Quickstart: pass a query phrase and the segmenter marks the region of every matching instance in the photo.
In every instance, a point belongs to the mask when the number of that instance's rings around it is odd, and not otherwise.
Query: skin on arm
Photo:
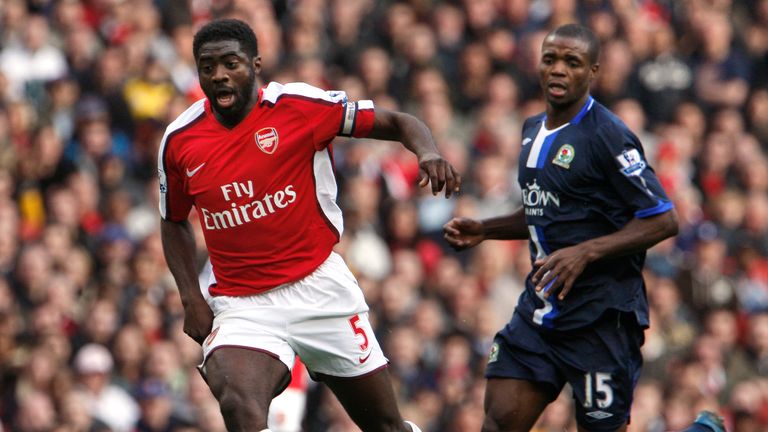
[[[551,286],[544,295],[546,299],[559,292],[558,299],[562,300],[569,292],[575,281],[589,263],[593,262],[606,257],[615,257],[646,250],[661,241],[677,234],[678,230],[678,219],[676,211],[673,209],[662,214],[646,218],[635,218],[617,232],[607,235],[595,238],[573,246],[560,249],[545,257],[534,262],[534,266],[537,270],[532,278],[532,282],[536,283],[536,290],[540,291],[551,282]]]
[[[213,313],[204,298],[199,288],[198,276],[195,268],[196,256],[196,249],[194,236],[191,226],[188,221],[176,222],[161,219],[161,237],[165,258],[178,287],[182,303],[184,307],[184,332],[201,345],[211,330],[213,321]]]
[[[426,125],[415,117],[409,114],[380,109],[376,109],[374,124],[368,137],[374,139],[398,141],[417,156],[420,170],[420,177],[419,186],[424,187],[431,182],[433,196],[437,194],[445,187],[445,197],[449,198],[452,194],[460,192],[461,175],[440,155],[431,133]]]
[[[521,206],[519,209],[508,215],[480,220],[476,220],[468,218],[454,218],[443,226],[444,237],[451,247],[458,251],[473,247],[485,240],[522,240],[530,237],[525,220],[524,210]]]

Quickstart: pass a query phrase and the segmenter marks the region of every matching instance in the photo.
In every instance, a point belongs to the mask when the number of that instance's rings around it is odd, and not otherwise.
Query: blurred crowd
[[[516,171],[522,120],[543,110],[537,79],[538,49],[547,30],[566,22],[588,24],[603,42],[600,73],[593,87],[593,97],[615,111],[643,141],[647,155],[680,213],[681,234],[653,248],[647,257],[646,278],[652,323],[644,345],[645,368],[636,392],[630,431],[653,432],[680,429],[702,408],[722,413],[731,432],[765,431],[768,424],[768,0],[43,0],[0,1],[0,290],[0,430],[23,432],[224,431],[217,405],[195,368],[200,360],[200,348],[182,332],[182,307],[160,247],[156,153],[166,125],[201,95],[190,45],[197,27],[215,17],[235,17],[251,23],[258,37],[264,81],[302,81],[327,89],[345,90],[352,99],[372,99],[378,106],[409,112],[426,121],[444,155],[464,174],[463,192],[455,199],[438,198],[417,188],[418,168],[412,154],[391,143],[341,138],[334,145],[346,233],[338,247],[355,273],[371,307],[371,318],[390,363],[403,414],[427,431],[456,432],[479,431],[482,420],[483,370],[491,339],[511,315],[531,263],[525,242],[485,242],[473,250],[455,254],[441,239],[441,226],[453,215],[484,217],[506,213],[521,204]],[[280,416],[302,415],[304,431],[356,431],[326,387],[297,376],[298,396]],[[572,401],[567,390],[544,412],[536,431],[574,430]],[[207,259],[201,235],[199,265],[202,271]]]

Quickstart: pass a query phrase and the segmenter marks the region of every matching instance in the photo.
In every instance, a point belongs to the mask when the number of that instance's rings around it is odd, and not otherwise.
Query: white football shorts
[[[388,364],[368,319],[368,306],[354,276],[348,268],[341,256],[334,252],[313,273],[299,281],[282,285],[264,293],[244,297],[210,296],[206,287],[202,291],[215,316],[211,332],[203,344],[203,365],[212,352],[222,347],[240,347],[264,352],[282,361],[289,369],[293,368],[295,355],[299,356],[312,374],[319,373],[339,377],[356,377],[372,373]],[[212,272],[208,284],[216,282]]]

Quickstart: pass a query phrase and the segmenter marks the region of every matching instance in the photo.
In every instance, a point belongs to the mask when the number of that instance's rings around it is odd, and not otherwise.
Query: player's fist
[[[201,301],[192,301],[184,305],[184,332],[199,344],[203,343],[205,339],[211,331],[214,317],[212,311],[205,300],[201,296]]]
[[[444,238],[453,249],[458,251],[473,247],[485,239],[482,222],[476,220],[467,218],[453,218],[443,226]]]

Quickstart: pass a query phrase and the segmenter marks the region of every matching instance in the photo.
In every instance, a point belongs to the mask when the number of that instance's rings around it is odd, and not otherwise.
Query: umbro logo
[[[205,165],[205,162],[204,162],[192,170],[188,169],[186,171],[186,175],[191,178],[193,176]]]
[[[614,416],[612,415],[614,414],[603,411],[597,410],[598,411],[594,411],[586,413],[586,415],[599,420],[605,419]]]

